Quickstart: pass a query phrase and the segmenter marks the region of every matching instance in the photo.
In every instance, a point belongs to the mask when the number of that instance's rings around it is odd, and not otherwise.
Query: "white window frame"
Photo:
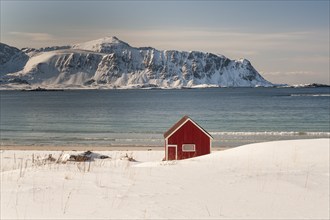
[[[196,151],[196,147],[195,144],[182,144],[182,151],[185,152],[195,152]],[[184,149],[184,145],[189,145],[193,146],[193,150],[186,150]]]

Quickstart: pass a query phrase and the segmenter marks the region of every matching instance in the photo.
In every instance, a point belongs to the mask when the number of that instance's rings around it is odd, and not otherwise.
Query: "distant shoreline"
[[[73,91],[78,90],[76,91],[85,90],[167,90],[202,89],[221,89],[244,88],[249,88],[253,89],[258,88],[256,89],[263,88],[280,88],[278,89],[287,88],[299,89],[304,88],[329,88],[330,85],[326,84],[316,83],[311,83],[307,84],[299,84],[295,85],[281,84],[275,84],[272,86],[222,86],[210,84],[211,85],[199,85],[188,87],[189,86],[175,87],[164,87],[150,86],[150,87],[142,85],[138,86],[133,86],[111,87],[101,87],[103,86],[95,87],[81,86],[73,87],[75,86],[63,87],[40,87],[39,85],[35,85],[25,84],[19,85],[3,84],[0,91],[12,91],[35,92],[40,92],[40,91],[44,92],[48,91],[52,92],[57,91]]]

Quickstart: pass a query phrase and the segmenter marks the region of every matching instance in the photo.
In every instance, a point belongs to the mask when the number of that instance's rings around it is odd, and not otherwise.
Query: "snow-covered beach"
[[[246,145],[223,151],[215,151],[210,155],[179,161],[162,161],[164,154],[162,150],[128,151],[97,151],[96,153],[111,156],[107,159],[96,159],[90,162],[68,162],[64,164],[52,162],[44,162],[40,160],[50,154],[56,159],[62,151],[1,150],[1,219],[291,219],[329,219],[329,151],[330,139],[311,139],[270,142]],[[131,162],[122,157],[127,155],[134,158],[137,162]],[[81,153],[75,150],[67,153]]]

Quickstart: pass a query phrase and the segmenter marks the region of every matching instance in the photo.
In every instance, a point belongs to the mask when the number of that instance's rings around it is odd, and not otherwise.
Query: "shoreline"
[[[135,151],[164,151],[164,146],[150,146],[140,145],[134,146],[130,145],[126,145],[120,146],[122,145],[106,146],[93,146],[71,145],[66,146],[44,145],[45,146],[39,145],[26,146],[22,145],[3,145],[5,146],[0,146],[0,150],[9,150],[30,151],[83,151]],[[212,151],[220,151],[232,148],[235,148],[233,147],[214,147],[213,146]]]

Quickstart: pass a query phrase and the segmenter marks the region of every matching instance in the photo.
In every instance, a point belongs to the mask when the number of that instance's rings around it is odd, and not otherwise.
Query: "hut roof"
[[[188,116],[186,115],[183,117],[169,129],[164,133],[164,137],[165,139],[169,137],[177,130],[182,126],[189,120],[194,124],[202,131],[208,136],[212,139],[214,138],[210,135],[210,134],[194,121]]]

